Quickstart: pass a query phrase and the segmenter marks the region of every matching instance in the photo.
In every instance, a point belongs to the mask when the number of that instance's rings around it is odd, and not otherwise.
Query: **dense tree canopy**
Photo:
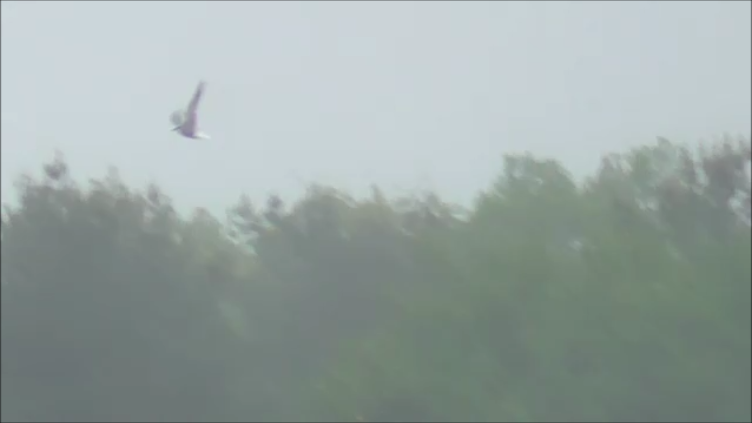
[[[244,197],[221,220],[202,209],[182,218],[156,185],[138,191],[123,185],[116,172],[82,187],[60,157],[45,165],[42,179],[19,178],[19,205],[5,208],[2,221],[2,421],[616,421],[750,421],[750,299],[750,140],[723,139],[696,149],[661,139],[645,147],[604,157],[600,169],[583,183],[577,183],[560,163],[526,155],[506,156],[499,175],[467,211],[446,203],[434,192],[390,200],[376,187],[369,198],[356,200],[330,187],[312,186],[306,196],[293,204],[271,195],[266,204],[256,205]]]

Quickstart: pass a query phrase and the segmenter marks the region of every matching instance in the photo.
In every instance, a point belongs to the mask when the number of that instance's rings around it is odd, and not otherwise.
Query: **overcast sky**
[[[467,202],[498,173],[502,153],[527,151],[559,159],[577,173],[594,169],[601,154],[654,140],[658,135],[681,141],[695,141],[725,133],[749,135],[751,110],[750,2],[304,2],[62,2],[2,2],[2,90],[2,185],[4,202],[10,198],[13,177],[26,170],[36,171],[59,148],[79,180],[104,174],[108,166],[116,166],[125,180],[138,187],[155,180],[182,207],[204,206],[220,211],[245,191],[255,199],[275,191],[290,199],[301,193],[303,181],[321,181],[360,195],[373,182],[392,192],[418,187],[437,190],[450,201]],[[170,131],[169,114],[187,103],[199,79],[208,81],[199,123],[214,139],[210,141],[188,140]]]

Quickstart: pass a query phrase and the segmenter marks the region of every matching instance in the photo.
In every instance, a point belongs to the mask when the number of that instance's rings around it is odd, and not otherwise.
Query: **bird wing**
[[[185,121],[185,113],[181,110],[176,110],[171,114],[170,119],[173,125],[177,127],[182,125]]]
[[[204,81],[200,81],[192,98],[186,110],[186,116],[184,124],[192,130],[190,131],[195,131],[197,120],[197,110],[198,104],[203,94],[205,83]]]

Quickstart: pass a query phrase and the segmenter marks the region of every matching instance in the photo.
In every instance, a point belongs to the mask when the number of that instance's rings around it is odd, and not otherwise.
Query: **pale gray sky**
[[[433,188],[452,201],[467,202],[498,173],[502,153],[527,151],[557,158],[578,172],[592,171],[600,154],[651,141],[659,135],[682,141],[694,141],[726,133],[749,135],[751,125],[750,2],[218,2],[2,2],[2,199],[8,200],[12,179],[23,170],[35,170],[60,148],[79,179],[103,175],[109,165],[118,167],[125,181],[140,186],[155,180],[183,207],[201,205],[219,212],[245,191],[256,199],[273,190],[289,199],[302,191],[300,180],[326,182],[359,195],[373,182],[390,191],[415,187]],[[200,78],[208,81],[200,118],[212,141],[187,140],[170,131],[169,114],[186,103]]]

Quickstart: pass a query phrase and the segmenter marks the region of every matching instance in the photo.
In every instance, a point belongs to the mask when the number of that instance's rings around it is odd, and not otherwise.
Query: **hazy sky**
[[[2,2],[2,199],[8,200],[13,178],[22,171],[34,170],[61,149],[79,180],[101,175],[114,164],[127,182],[140,186],[154,180],[183,207],[201,205],[219,211],[245,191],[256,199],[273,190],[288,198],[300,194],[303,180],[329,183],[359,195],[373,182],[392,192],[417,187],[435,189],[450,200],[466,202],[492,180],[503,153],[528,151],[557,158],[578,172],[592,171],[600,154],[653,140],[658,135],[689,142],[726,133],[749,135],[751,123],[750,2],[266,2]],[[210,142],[185,139],[170,131],[169,114],[186,104],[200,78],[208,81],[199,125],[214,137]]]

